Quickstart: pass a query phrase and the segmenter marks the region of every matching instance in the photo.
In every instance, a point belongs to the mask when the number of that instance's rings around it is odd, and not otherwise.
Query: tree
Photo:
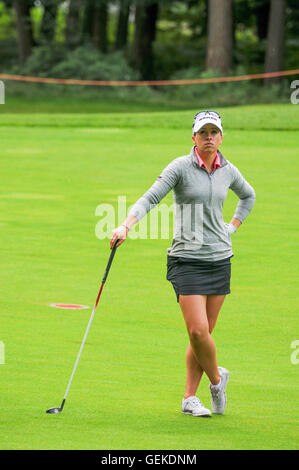
[[[256,15],[257,33],[259,40],[262,40],[267,38],[268,28],[269,19],[270,5],[270,0],[255,0],[254,8],[253,11]]]
[[[286,4],[286,0],[271,0],[269,22],[268,29],[267,44],[265,62],[265,71],[266,73],[279,71],[283,69],[284,53],[284,36],[285,26]],[[275,77],[277,78],[265,79],[265,85],[269,85],[275,83],[279,83],[280,77]]]
[[[16,15],[16,22],[18,37],[18,45],[19,59],[21,63],[24,63],[31,54],[34,41],[33,40],[32,27],[30,15],[30,0],[14,0],[13,5]]]
[[[135,26],[132,51],[132,63],[140,72],[142,79],[149,79],[153,78],[153,52],[152,47],[156,34],[156,24],[158,16],[158,2],[154,0],[137,0],[135,11]]]
[[[129,0],[119,0],[119,7],[117,25],[116,37],[115,44],[115,48],[117,49],[121,49],[125,47],[127,43],[128,27],[128,23],[130,11],[130,7],[131,1]]]
[[[107,38],[108,8],[108,0],[86,0],[85,3],[83,25],[83,41],[90,41],[103,52],[107,52],[108,43]]]
[[[107,29],[108,23],[108,1],[104,0],[96,0],[95,5],[93,27],[93,41],[95,46],[98,47],[101,52],[106,53],[108,49]]]
[[[94,3],[94,0],[85,0],[84,3],[83,19],[82,34],[82,40],[83,42],[90,41],[92,36],[93,26]]]
[[[70,48],[74,48],[78,46],[80,42],[81,38],[80,21],[80,14],[81,4],[82,0],[69,0],[69,7],[66,20],[66,42]]]
[[[232,17],[233,16],[232,9],[232,0],[209,0],[208,7],[208,34],[206,60],[206,69],[211,70],[217,70],[226,75],[230,70],[232,66],[232,59],[233,39],[232,26],[233,22]]]
[[[56,21],[59,3],[59,0],[42,0],[43,11],[43,15],[41,24],[40,33],[41,40],[48,43],[53,41],[55,34]]]

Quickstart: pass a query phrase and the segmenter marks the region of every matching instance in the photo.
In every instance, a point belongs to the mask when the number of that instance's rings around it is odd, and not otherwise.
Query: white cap
[[[221,119],[218,113],[217,113],[213,111],[203,111],[205,112],[201,112],[197,113],[194,119],[193,124],[192,130],[193,134],[199,131],[204,125],[209,124],[214,124],[221,132],[222,135],[223,133],[223,129]]]

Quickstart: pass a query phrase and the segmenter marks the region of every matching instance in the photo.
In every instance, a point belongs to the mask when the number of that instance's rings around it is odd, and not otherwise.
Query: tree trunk
[[[270,5],[270,0],[255,0],[255,5],[253,10],[256,17],[257,33],[259,40],[263,40],[267,38],[268,26],[269,19]]]
[[[128,28],[128,23],[130,11],[130,0],[119,0],[119,9],[117,27],[115,46],[116,49],[122,49],[126,46],[127,42]]]
[[[44,11],[43,14],[40,32],[41,41],[48,43],[53,41],[55,35],[56,21],[58,9],[58,0],[44,0],[42,3]]]
[[[232,56],[233,40],[232,25],[233,23],[232,18],[233,14],[232,7],[232,0],[209,0],[208,9],[208,38],[207,43],[206,66],[206,70],[217,70],[226,75],[230,70],[232,66]]]
[[[68,13],[66,23],[66,41],[70,48],[74,48],[78,46],[81,40],[80,35],[80,14],[81,0],[70,0]]]
[[[30,15],[30,5],[29,0],[14,0],[13,5],[16,15],[16,21],[18,36],[18,45],[19,59],[21,63],[24,63],[31,54],[32,53],[33,41],[32,27]]]
[[[84,8],[83,19],[82,38],[83,42],[87,41],[91,41],[91,40],[93,36],[93,21],[95,9],[94,2],[94,0],[84,0]]]
[[[86,0],[85,5],[83,25],[83,40],[92,42],[101,52],[106,53],[108,47],[107,34],[108,12],[108,0]]]
[[[133,64],[140,72],[142,79],[149,79],[153,78],[153,56],[152,45],[155,39],[156,33],[156,24],[158,16],[158,1],[139,1],[136,6],[135,15],[135,27],[133,43],[132,58]]]
[[[108,14],[108,2],[104,0],[96,0],[95,8],[94,12],[93,27],[92,36],[94,45],[99,48],[100,52],[106,53],[108,48],[107,34]]]
[[[283,67],[284,55],[284,38],[285,24],[286,4],[286,0],[271,0],[269,21],[265,65],[265,73],[280,71]],[[280,77],[275,77],[277,78],[265,79],[265,85],[270,85],[274,83],[279,83]]]

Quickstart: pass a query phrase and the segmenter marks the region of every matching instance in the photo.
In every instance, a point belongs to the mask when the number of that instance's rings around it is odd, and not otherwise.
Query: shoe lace
[[[214,399],[215,398],[219,398],[220,392],[221,392],[220,388],[211,388],[211,393]]]
[[[195,397],[194,398],[193,397],[191,401],[190,399],[191,404],[195,406],[203,406],[200,400],[198,399],[200,398]]]

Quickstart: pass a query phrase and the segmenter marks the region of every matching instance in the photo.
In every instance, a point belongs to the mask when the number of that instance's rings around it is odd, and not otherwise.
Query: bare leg
[[[208,295],[207,298],[207,303],[206,307],[207,311],[207,315],[209,324],[209,330],[211,334],[216,324],[217,319],[221,308],[224,302],[226,296],[224,295]]]
[[[192,348],[191,343],[189,343],[186,354],[186,366],[187,370],[186,379],[186,385],[184,398],[195,395],[204,371],[198,360],[195,355]],[[210,295],[208,296],[195,296],[202,298],[199,301],[199,309],[201,309],[203,318],[205,313],[207,318],[209,334],[211,334],[215,326],[219,312],[224,301],[225,295],[220,296],[216,295]],[[191,296],[182,296],[186,298]],[[182,310],[183,312],[183,308],[181,305]],[[218,380],[216,383],[220,382]]]
[[[186,380],[185,393],[184,397],[185,399],[191,396],[195,396],[201,379],[203,374],[203,370],[195,357],[191,346],[189,342],[186,354]]]
[[[196,359],[208,376],[212,384],[219,384],[220,376],[217,365],[216,356],[216,349],[215,344],[209,332],[209,328],[206,310],[206,305],[207,297],[200,295],[192,295],[186,296],[180,295],[180,305],[182,310],[186,325],[190,341],[191,348]]]

